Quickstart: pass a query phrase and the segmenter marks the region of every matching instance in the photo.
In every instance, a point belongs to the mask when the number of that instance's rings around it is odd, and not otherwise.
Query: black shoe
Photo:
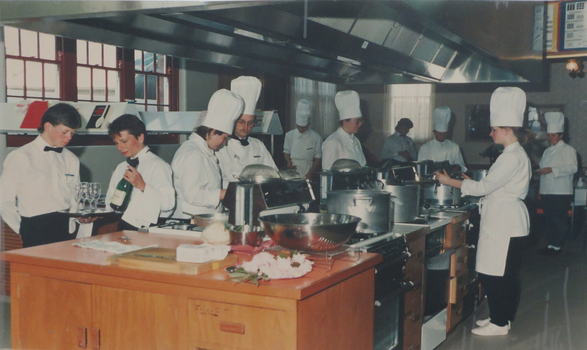
[[[549,256],[555,256],[561,253],[562,251],[562,249],[558,249],[558,250],[552,248],[546,247],[541,250],[538,252],[542,255]]]

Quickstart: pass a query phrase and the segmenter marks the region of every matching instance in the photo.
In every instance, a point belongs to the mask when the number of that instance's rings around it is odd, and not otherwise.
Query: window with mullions
[[[121,102],[121,97],[120,80],[121,72],[117,63],[122,54],[120,49],[110,45],[81,40],[77,40],[76,47],[77,69],[77,95],[78,101],[107,102]]]
[[[156,54],[144,51],[135,50],[135,103],[139,106],[144,106],[144,110],[149,111],[170,111],[170,84],[172,68],[172,61],[167,56],[160,54]]]
[[[7,101],[34,100],[60,100],[61,95],[59,82],[60,64],[58,60],[58,55],[55,36],[6,26],[4,30],[6,57],[6,85]]]

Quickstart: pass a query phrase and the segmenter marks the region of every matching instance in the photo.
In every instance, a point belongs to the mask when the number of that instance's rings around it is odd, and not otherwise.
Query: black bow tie
[[[248,146],[249,144],[248,140],[248,136],[242,139],[239,138],[235,135],[231,135],[231,139],[232,138],[240,142],[242,146]]]
[[[135,168],[138,166],[139,162],[139,158],[137,157],[138,158],[130,159],[132,158],[127,158],[126,160],[129,165]]]
[[[44,149],[44,151],[53,151],[58,153],[62,153],[63,149],[62,147],[53,147],[45,146]]]

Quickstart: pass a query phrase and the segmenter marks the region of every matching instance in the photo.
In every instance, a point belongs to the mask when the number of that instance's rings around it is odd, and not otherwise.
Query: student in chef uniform
[[[290,131],[285,135],[284,146],[284,156],[287,162],[287,168],[296,170],[301,175],[311,180],[315,170],[320,166],[322,155],[322,137],[313,130],[309,129],[311,112],[311,105],[309,101],[305,99],[298,100],[296,111],[296,129]]]
[[[173,215],[174,218],[188,219],[192,217],[184,213],[195,214],[202,214],[218,212],[222,211],[221,201],[227,191],[222,189],[222,175],[215,152],[223,146],[233,130],[236,119],[242,114],[244,102],[241,97],[223,88],[215,92],[209,102],[207,113],[201,126],[197,127],[187,141],[183,143],[176,153],[171,164],[174,175],[174,183],[177,194],[177,207]]]
[[[262,85],[258,78],[250,76],[241,76],[231,81],[231,91],[241,97],[244,101],[245,105],[243,113],[238,119],[234,127],[234,132],[228,141],[227,146],[222,148],[217,154],[222,172],[223,180],[223,188],[227,187],[229,181],[236,181],[241,172],[247,165],[256,164],[266,165],[278,170],[271,155],[261,140],[249,136],[255,124],[255,109],[261,91]]]
[[[471,330],[474,334],[487,336],[506,335],[515,316],[520,293],[520,278],[521,252],[525,238],[529,233],[529,217],[527,208],[523,201],[527,194],[531,171],[530,160],[518,140],[523,138],[526,131],[522,128],[527,95],[518,87],[500,87],[493,92],[490,103],[491,136],[496,144],[504,145],[504,150],[491,167],[486,177],[479,181],[475,181],[465,176],[465,180],[452,179],[445,172],[436,174],[438,180],[443,184],[461,188],[462,195],[484,196],[479,203],[481,218],[476,267],[480,281],[486,291],[490,314],[489,318],[477,321],[478,328]]]
[[[109,208],[116,187],[123,177],[133,186],[130,201],[118,225],[118,230],[137,230],[142,227],[148,227],[157,223],[160,216],[169,216],[175,206],[175,192],[172,181],[172,173],[170,165],[153,153],[145,143],[146,126],[137,116],[130,114],[124,114],[108,125],[108,132],[118,149],[127,159],[116,167],[111,177],[105,201]]]
[[[59,212],[76,206],[74,195],[75,186],[79,181],[79,160],[72,152],[64,148],[70,141],[75,132],[81,125],[80,113],[71,104],[59,103],[48,108],[43,115],[38,130],[40,134],[36,139],[8,154],[5,160],[3,173],[0,179],[1,212],[2,218],[12,230],[21,235],[24,247],[29,247],[77,238],[70,234],[70,219],[66,213]]]
[[[381,160],[391,160],[399,164],[414,161],[416,160],[418,156],[413,140],[407,136],[409,130],[414,126],[411,120],[407,118],[401,118],[398,122],[395,128],[396,132],[385,139],[381,154]]]
[[[548,245],[540,252],[547,255],[555,255],[560,253],[569,230],[568,219],[568,210],[573,199],[573,175],[577,172],[578,166],[576,150],[562,140],[564,133],[564,115],[560,112],[546,112],[545,116],[547,127],[548,140],[551,146],[545,150],[539,164],[540,168],[536,171],[540,176],[540,196],[546,222]]]
[[[450,164],[458,164],[463,172],[467,170],[458,144],[448,139],[447,139],[451,117],[451,110],[447,107],[440,107],[435,109],[433,113],[434,129],[434,139],[430,140],[420,147],[418,154],[418,161],[427,160],[431,160],[437,162],[449,160]]]
[[[366,165],[366,159],[364,155],[360,141],[355,136],[363,122],[362,114],[360,108],[360,99],[358,93],[351,90],[338,92],[335,96],[335,104],[338,110],[340,120],[338,129],[325,140],[322,146],[322,169],[329,170],[334,162],[339,159],[349,159],[356,160],[362,167]]]

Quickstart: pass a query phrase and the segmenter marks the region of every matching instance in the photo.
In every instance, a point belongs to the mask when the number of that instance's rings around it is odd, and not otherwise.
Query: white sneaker
[[[488,323],[487,325],[473,329],[472,330],[471,332],[476,335],[485,336],[507,335],[509,331],[509,327],[507,326],[498,326],[492,323]]]
[[[491,320],[492,319],[488,318],[486,319],[478,320],[475,322],[477,326],[482,327],[483,327],[489,324]],[[508,330],[511,330],[511,321],[508,321]]]

